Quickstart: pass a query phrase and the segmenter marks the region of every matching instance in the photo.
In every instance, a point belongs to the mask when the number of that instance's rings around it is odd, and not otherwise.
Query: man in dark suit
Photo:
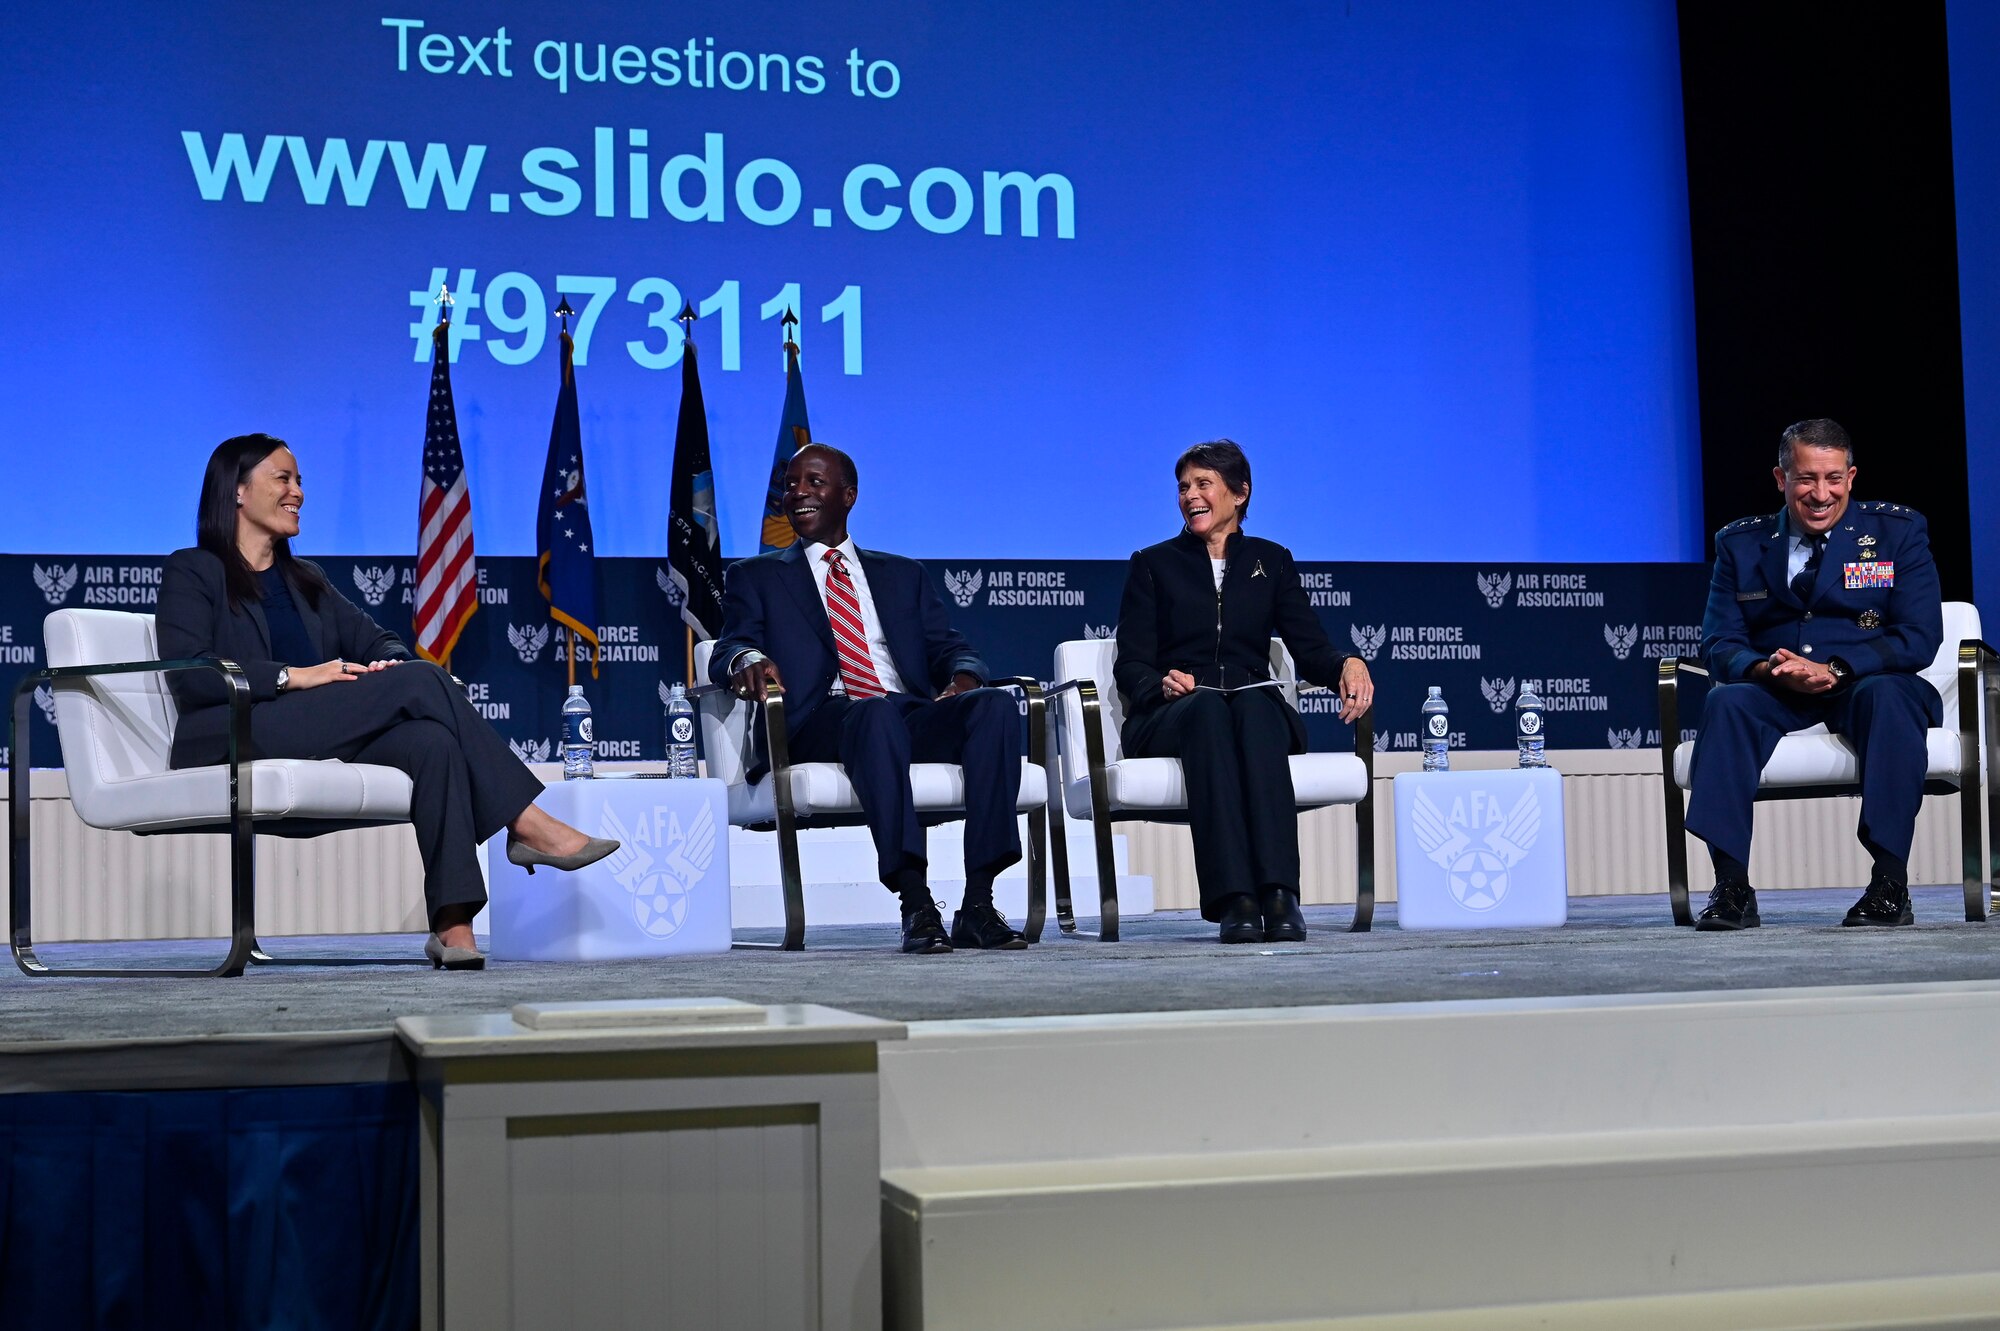
[[[1748,875],[1753,803],[1760,773],[1783,734],[1818,723],[1850,739],[1859,759],[1862,799],[1858,836],[1874,860],[1871,881],[1842,924],[1896,926],[1912,923],[1907,866],[1927,763],[1925,729],[1941,724],[1941,698],[1918,672],[1933,661],[1943,636],[1940,590],[1922,515],[1898,504],[1849,500],[1855,470],[1851,440],[1839,424],[1825,419],[1796,423],[1783,433],[1775,476],[1786,503],[1779,513],[1736,521],[1716,534],[1716,563],[1705,615],[1701,651],[1713,678],[1693,759],[1687,828],[1709,844],[1718,882],[1696,928],[1733,931],[1760,923]]]
[[[712,681],[760,702],[773,682],[785,690],[789,754],[793,762],[839,762],[855,787],[876,847],[880,880],[902,898],[904,952],[943,953],[958,947],[1019,949],[1027,944],[992,904],[993,879],[1022,855],[1016,815],[1023,741],[1014,697],[985,685],[988,670],[949,623],[941,600],[923,567],[914,560],[854,547],[846,522],[858,494],[856,466],[844,452],[816,442],[800,450],[787,467],[783,506],[800,540],[784,550],[737,562],[726,574],[722,629],[710,666]],[[911,762],[962,764],[966,785],[965,894],[948,936],[928,886],[924,829],[914,808],[909,772]]]

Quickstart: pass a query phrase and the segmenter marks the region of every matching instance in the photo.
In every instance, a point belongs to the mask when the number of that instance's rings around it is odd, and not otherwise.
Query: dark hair
[[[793,455],[794,459],[808,450],[817,450],[837,460],[844,469],[846,478],[845,484],[849,487],[858,488],[858,471],[852,458],[841,449],[819,441],[814,441],[803,446]]]
[[[237,542],[237,490],[260,463],[279,448],[289,447],[283,440],[257,432],[228,438],[215,447],[206,466],[197,513],[197,546],[217,556],[223,562],[228,598],[233,609],[245,601],[262,601],[262,590],[257,578],[242,557]],[[286,537],[273,541],[275,564],[285,578],[303,593],[309,605],[316,609],[330,587],[317,570],[293,557]]]
[[[1244,495],[1239,514],[1247,515],[1251,482],[1250,464],[1239,445],[1226,437],[1192,445],[1181,454],[1175,465],[1175,476],[1178,481],[1190,467],[1199,467],[1216,472],[1231,493]]]
[[[1789,472],[1792,465],[1794,448],[1801,445],[1814,448],[1844,450],[1849,468],[1854,465],[1854,450],[1850,437],[1844,428],[1831,419],[1817,418],[1794,423],[1783,432],[1778,455],[1778,465],[1781,470]]]

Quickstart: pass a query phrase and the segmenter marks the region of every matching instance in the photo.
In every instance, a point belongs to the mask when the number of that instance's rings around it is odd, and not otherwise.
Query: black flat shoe
[[[1862,896],[1841,921],[1844,927],[1872,926],[1879,927],[1899,927],[1914,924],[1914,915],[1907,887],[1899,886],[1882,879],[1872,880]]]
[[[1761,923],[1754,889],[1747,884],[1723,883],[1716,886],[1709,896],[1707,905],[1698,917],[1695,927],[1698,931],[1734,931],[1758,927]]]
[[[945,931],[938,908],[932,903],[903,915],[901,951],[907,954],[940,954],[952,952],[952,944]]]
[[[1304,940],[1307,932],[1297,895],[1290,889],[1275,889],[1265,900],[1262,908],[1263,928],[1263,942],[1295,942]]]
[[[1228,899],[1220,924],[1219,941],[1225,944],[1259,943],[1264,941],[1264,923],[1256,901],[1247,894],[1239,894]]]
[[[1021,950],[1028,946],[1025,936],[1013,929],[992,904],[975,904],[955,912],[948,940],[954,948],[997,950]]]

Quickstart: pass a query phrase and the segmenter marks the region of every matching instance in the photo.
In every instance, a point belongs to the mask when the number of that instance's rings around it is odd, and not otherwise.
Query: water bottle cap
[[[572,684],[568,686],[568,696],[582,696],[582,686],[579,684]]]
[[[1429,686],[1428,696],[1432,698],[1441,698],[1441,686]]]
[[[681,699],[686,697],[686,689],[684,684],[678,682],[671,685],[670,694],[670,699]]]

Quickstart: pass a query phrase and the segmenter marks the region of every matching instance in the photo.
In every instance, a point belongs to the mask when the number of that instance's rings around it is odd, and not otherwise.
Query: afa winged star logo
[[[983,570],[974,569],[961,573],[955,573],[948,569],[943,573],[947,588],[960,608],[970,608],[983,583]]]
[[[38,564],[33,565],[32,570],[34,581],[50,605],[62,605],[78,580],[79,566],[73,563],[66,571],[58,564],[52,563],[46,570]]]
[[[544,763],[550,761],[554,750],[554,742],[550,739],[521,741],[509,739],[509,746],[518,758],[525,763]]]
[[[1493,712],[1503,714],[1512,699],[1515,689],[1515,678],[1489,680],[1481,677],[1481,689]]]
[[[1350,624],[1350,636],[1357,650],[1364,660],[1373,662],[1386,639],[1386,625],[1372,626],[1359,626]]]
[[[49,685],[38,685],[33,691],[34,700],[43,713],[49,724],[53,726],[57,724],[56,704]]]
[[[1604,636],[1616,659],[1622,661],[1627,659],[1637,639],[1639,626],[1635,623],[1624,627],[1608,624],[1604,625]]]
[[[1086,622],[1083,627],[1083,637],[1087,640],[1109,640],[1115,638],[1117,626],[1108,624],[1104,625],[1094,625]]]
[[[1637,749],[1641,747],[1643,736],[1643,728],[1637,727],[1622,730],[1614,727],[1607,729],[1608,746],[1612,749]]]
[[[1534,847],[1540,832],[1539,801],[1531,786],[1504,817],[1498,816],[1498,805],[1477,792],[1454,799],[1449,816],[1418,786],[1412,813],[1412,828],[1423,853],[1446,872],[1448,890],[1459,904],[1472,912],[1490,910],[1503,900],[1509,888],[1509,874]],[[1493,812],[1480,841],[1475,842],[1468,829],[1482,807]],[[1474,816],[1465,813],[1469,804]]]
[[[1479,590],[1491,608],[1498,609],[1502,607],[1512,586],[1512,576],[1510,571],[1497,574],[1476,573],[1476,579]]]
[[[633,915],[638,927],[654,938],[668,938],[685,924],[691,892],[708,871],[715,858],[717,834],[712,804],[704,800],[690,823],[684,829],[677,814],[661,807],[635,831],[626,828],[615,809],[607,804],[600,820],[599,836],[618,839],[621,847],[604,861],[615,881],[632,895]]]
[[[395,574],[393,568],[373,566],[367,568],[355,567],[351,575],[357,587],[370,607],[380,607],[394,583]]]
[[[523,664],[534,664],[551,638],[551,625],[546,623],[538,625],[519,626],[509,623],[507,631],[509,640]]]
[[[665,569],[656,568],[656,580],[669,605],[678,613],[685,603],[685,596],[681,588],[669,575]]]

